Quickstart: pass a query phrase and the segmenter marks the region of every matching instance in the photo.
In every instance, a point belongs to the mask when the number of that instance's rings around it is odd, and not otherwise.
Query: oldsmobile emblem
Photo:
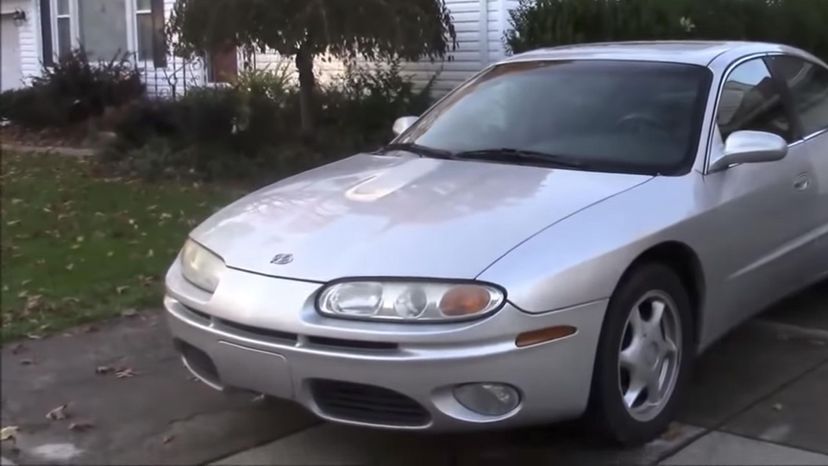
[[[279,265],[285,265],[293,262],[294,258],[293,254],[276,254],[269,263]]]

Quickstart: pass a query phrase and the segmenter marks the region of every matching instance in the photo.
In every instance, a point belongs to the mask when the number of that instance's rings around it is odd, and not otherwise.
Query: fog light
[[[520,396],[517,390],[513,387],[505,384],[491,383],[476,383],[474,384],[467,384],[458,386],[454,388],[454,395],[458,402],[468,409],[477,413],[488,416],[502,416],[514,410],[520,402]]]

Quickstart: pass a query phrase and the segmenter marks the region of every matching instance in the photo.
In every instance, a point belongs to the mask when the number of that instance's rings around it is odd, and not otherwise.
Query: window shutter
[[[167,68],[167,48],[166,39],[164,31],[165,27],[165,19],[164,6],[165,0],[151,0],[151,10],[154,33],[153,38],[153,63],[155,68]]]
[[[51,4],[50,0],[40,0],[40,16],[41,36],[42,54],[43,66],[52,66],[54,63],[54,57],[52,37]]]

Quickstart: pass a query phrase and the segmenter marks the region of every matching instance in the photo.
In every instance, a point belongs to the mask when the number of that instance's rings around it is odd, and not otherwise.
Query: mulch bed
[[[0,126],[0,140],[5,145],[27,146],[34,147],[59,147],[90,148],[94,147],[93,142],[89,136],[90,132],[88,125],[84,124],[66,128],[45,128],[40,130],[36,130],[25,128],[11,124],[12,125]]]

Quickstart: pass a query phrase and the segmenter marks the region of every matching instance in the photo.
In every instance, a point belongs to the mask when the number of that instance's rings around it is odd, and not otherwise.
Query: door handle
[[[810,186],[810,177],[807,175],[800,175],[794,182],[794,187],[796,190],[803,191],[807,190]]]

